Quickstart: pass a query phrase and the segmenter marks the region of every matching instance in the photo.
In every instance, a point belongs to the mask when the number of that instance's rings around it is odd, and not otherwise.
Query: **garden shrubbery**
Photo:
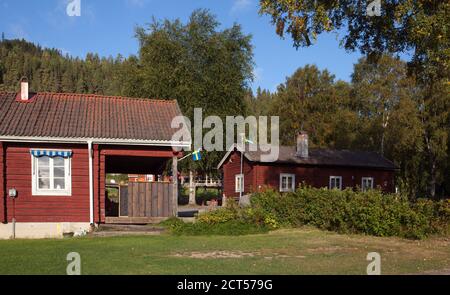
[[[313,225],[319,228],[344,233],[360,233],[377,236],[396,236],[420,239],[432,234],[448,234],[450,219],[450,200],[444,200],[437,202],[426,199],[421,199],[413,203],[409,201],[407,197],[395,194],[384,194],[376,189],[365,192],[349,190],[332,190],[306,187],[298,189],[294,192],[281,195],[273,190],[267,190],[253,195],[251,201],[251,208],[262,216],[266,216],[274,219],[276,223],[285,226]]]
[[[343,233],[359,233],[377,236],[396,236],[416,239],[420,239],[432,234],[448,234],[450,222],[450,200],[443,200],[438,202],[427,199],[421,199],[413,203],[409,201],[407,197],[396,194],[384,194],[378,190],[372,190],[365,192],[350,190],[333,190],[302,187],[291,193],[281,194],[270,189],[252,195],[250,206],[241,208],[229,200],[226,207],[198,215],[196,223],[188,224],[176,219],[169,225],[174,234],[217,234],[234,235],[264,232],[281,227],[296,227],[304,225],[310,225],[323,229]]]
[[[162,225],[168,227],[173,234],[182,235],[240,235],[261,233],[268,232],[270,228],[260,223],[248,219],[245,209],[241,209],[234,202],[229,202],[227,206],[216,210],[201,214],[197,218],[195,223],[186,223],[181,220],[176,218],[172,218],[163,222]]]

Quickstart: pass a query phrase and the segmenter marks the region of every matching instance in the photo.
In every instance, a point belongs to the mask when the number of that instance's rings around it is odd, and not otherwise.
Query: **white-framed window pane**
[[[49,189],[50,187],[50,178],[39,178],[38,181],[38,185],[39,189]]]
[[[280,176],[280,191],[285,192],[294,190],[295,182],[295,175],[293,174],[289,174],[281,173]]]
[[[39,167],[38,170],[38,177],[41,178],[49,178],[50,176],[50,171],[49,167]]]
[[[330,176],[330,180],[329,181],[330,185],[330,189],[332,189],[336,188],[337,189],[341,189],[342,187],[342,177],[338,176]]]
[[[47,156],[43,156],[36,159],[38,159],[38,167],[49,167],[50,163],[50,158]]]
[[[70,158],[41,156],[43,157],[36,157],[32,156],[32,164],[33,168],[32,177],[32,195],[53,195],[70,196],[71,194]]]
[[[60,157],[53,157],[53,166],[56,167],[64,167],[64,158]]]
[[[362,180],[362,190],[365,191],[371,189],[373,189],[373,178],[371,177],[363,177]]]
[[[65,176],[65,168],[64,166],[62,167],[54,167],[53,172],[54,170],[53,176],[56,178],[64,178]]]
[[[63,178],[55,178],[54,181],[54,189],[62,190],[65,189],[65,179]]]

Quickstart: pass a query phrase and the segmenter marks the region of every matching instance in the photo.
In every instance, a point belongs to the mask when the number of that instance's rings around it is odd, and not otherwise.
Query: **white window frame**
[[[295,191],[295,174],[287,173],[280,173],[279,184],[279,191],[282,192],[288,192]],[[292,178],[292,183],[291,188],[286,187],[286,188],[283,187],[283,183],[282,179],[285,178]]]
[[[243,194],[244,190],[244,178],[243,174],[236,174],[235,177],[235,192],[239,193],[242,192]],[[239,188],[238,186],[238,182],[239,183],[241,184]]]
[[[362,177],[361,182],[361,190],[364,191],[368,190],[373,189],[374,185],[374,177]],[[364,185],[364,182],[370,180],[371,184],[371,186],[370,187],[366,189]]]
[[[71,157],[63,158],[64,162],[64,181],[65,189],[40,189],[38,185],[38,157],[31,155],[32,167],[32,196],[72,196],[71,167]],[[49,157],[49,169],[50,187],[53,187],[54,178],[53,177],[54,170],[53,159],[54,157]]]
[[[336,188],[340,190],[342,190],[343,183],[342,182],[342,176],[330,176],[329,179],[329,189],[333,189]],[[339,179],[339,185],[340,183],[339,187],[332,187],[331,182],[332,184],[332,179]]]

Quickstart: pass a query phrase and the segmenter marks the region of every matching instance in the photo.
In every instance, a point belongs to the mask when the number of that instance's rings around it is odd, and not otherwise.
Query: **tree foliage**
[[[450,128],[448,114],[449,108],[445,93],[440,92],[442,96],[425,101],[436,102],[434,107],[441,108],[440,115],[427,116],[434,120],[426,120],[426,111],[432,107],[424,107],[423,93],[424,89],[414,78],[408,75],[406,63],[390,55],[382,55],[377,63],[372,63],[363,57],[355,64],[351,82],[335,81],[334,76],[326,70],[319,70],[315,65],[307,65],[299,69],[282,84],[278,87],[277,91],[269,96],[263,91],[258,91],[256,97],[248,101],[254,104],[250,109],[257,110],[263,105],[267,107],[266,113],[280,116],[280,137],[282,144],[294,145],[297,132],[304,129],[309,133],[311,147],[376,151],[393,161],[400,169],[397,175],[397,183],[400,189],[412,197],[429,195],[431,184],[439,197],[450,194],[446,183],[449,157],[448,145]],[[436,90],[432,93],[440,93]]]
[[[315,0],[260,0],[260,13],[269,15],[276,26],[276,32],[281,36],[288,34],[292,37],[295,47],[308,46],[312,45],[319,34],[326,32],[344,33],[341,42],[345,49],[352,51],[358,50],[365,55],[370,63],[378,63],[383,54],[395,54],[406,53],[412,55],[408,65],[409,75],[413,77],[420,89],[419,115],[423,125],[422,140],[425,144],[428,180],[429,193],[433,198],[436,193],[436,184],[443,179],[441,171],[446,167],[448,156],[450,81],[450,34],[448,28],[450,9],[450,2],[435,0],[391,0],[381,1],[381,15],[367,15],[367,7],[376,1],[344,0],[335,1]],[[383,112],[385,120],[387,114]]]
[[[412,63],[418,71],[426,71],[428,78],[444,77],[448,78],[450,48],[449,44],[450,40],[448,29],[448,17],[450,13],[450,5],[449,1],[429,0],[389,0],[381,1],[381,16],[367,15],[366,8],[375,1],[369,0],[336,0],[332,1],[324,0],[301,0],[297,1],[285,0],[260,0],[260,13],[269,15],[276,26],[276,32],[281,36],[287,33],[291,36],[296,47],[312,45],[319,34],[326,32],[345,32],[341,40],[344,47],[349,50],[357,50],[366,55],[377,57],[387,52],[394,53],[413,51]]]

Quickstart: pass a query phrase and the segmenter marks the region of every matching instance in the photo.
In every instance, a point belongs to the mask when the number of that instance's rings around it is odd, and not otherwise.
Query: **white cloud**
[[[251,6],[252,4],[252,0],[235,0],[231,9],[231,12],[234,13],[240,12],[245,10]]]

